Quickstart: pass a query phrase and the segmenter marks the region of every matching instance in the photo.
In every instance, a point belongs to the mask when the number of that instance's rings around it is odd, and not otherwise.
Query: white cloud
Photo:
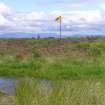
[[[6,25],[10,22],[9,21],[5,19],[1,14],[0,17],[0,25]]]
[[[1,3],[0,6],[0,13],[3,14],[7,14],[11,13],[11,9],[3,3]]]
[[[12,26],[10,25],[14,24],[5,17],[8,16],[12,13],[11,9],[7,6],[5,4],[1,3],[0,6],[0,26]]]
[[[49,13],[39,12],[22,13],[18,13],[14,12],[9,7],[4,4],[0,4],[0,32],[4,33],[11,32],[49,32],[47,31],[53,32],[58,30],[58,25],[55,21],[56,16],[61,15],[62,15],[63,19],[63,21],[62,25],[63,31],[68,31],[74,34],[77,33],[90,33],[88,32],[92,33],[105,32],[103,28],[105,25],[105,20],[104,16],[101,14],[105,14],[104,7],[103,5],[100,10],[101,11],[97,10],[79,11],[66,12],[60,11],[53,11]],[[2,31],[5,30],[7,31]]]

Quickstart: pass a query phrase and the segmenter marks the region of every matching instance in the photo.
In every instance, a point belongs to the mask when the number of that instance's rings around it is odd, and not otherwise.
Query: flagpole
[[[60,20],[60,40],[62,37],[62,17]]]
[[[59,39],[63,38],[62,37],[62,17],[60,16],[56,18],[56,21],[59,22]]]

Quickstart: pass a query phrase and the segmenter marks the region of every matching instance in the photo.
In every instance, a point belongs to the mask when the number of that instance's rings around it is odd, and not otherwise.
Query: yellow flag
[[[59,15],[56,19],[57,22],[61,22],[62,17],[60,16]]]

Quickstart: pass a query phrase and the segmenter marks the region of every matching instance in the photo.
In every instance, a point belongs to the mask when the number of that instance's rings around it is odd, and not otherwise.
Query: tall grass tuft
[[[16,86],[15,93],[16,105],[105,105],[105,84],[104,84],[105,82],[101,80],[70,80],[52,81],[50,85],[50,86],[47,87],[47,85],[42,86],[40,82],[33,79],[32,80],[28,80],[22,81]]]

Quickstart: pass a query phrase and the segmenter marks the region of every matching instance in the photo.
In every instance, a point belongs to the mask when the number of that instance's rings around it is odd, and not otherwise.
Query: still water
[[[12,95],[14,91],[14,87],[17,80],[16,78],[12,78],[4,77],[0,77],[0,90],[4,92],[8,95]]]
[[[2,91],[8,95],[11,96],[14,94],[14,89],[17,82],[18,84],[18,80],[19,81],[24,78],[16,78],[4,77],[0,77],[0,91]],[[40,86],[46,89],[47,88],[48,90],[51,86],[51,81],[39,79],[34,78],[36,79],[34,80],[39,80],[39,83],[42,85]]]

